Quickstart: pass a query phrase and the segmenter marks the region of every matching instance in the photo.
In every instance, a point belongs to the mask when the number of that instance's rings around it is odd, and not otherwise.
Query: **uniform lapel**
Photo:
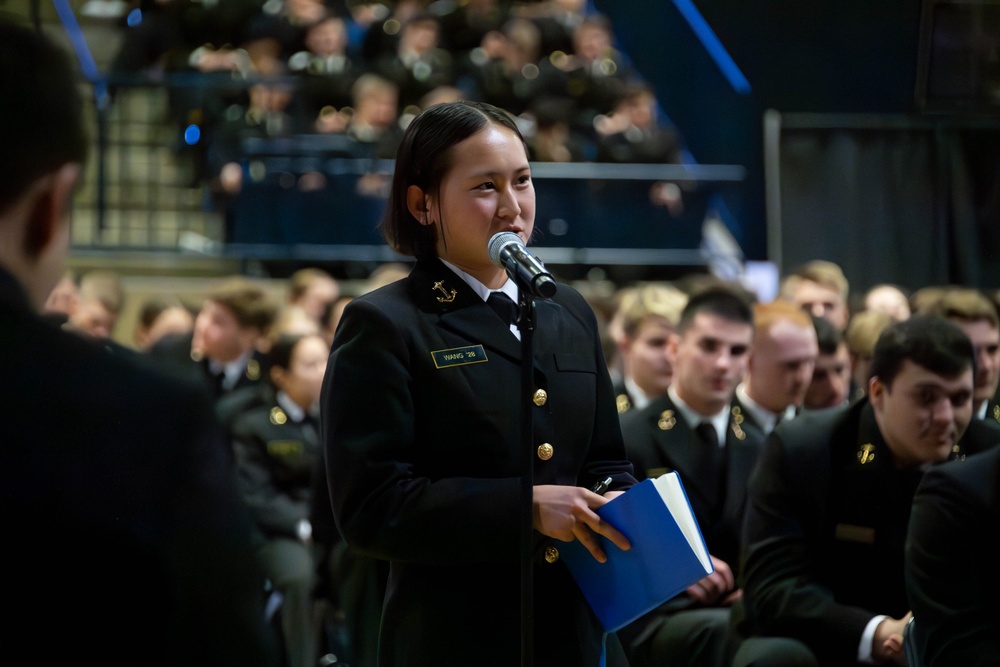
[[[521,359],[521,343],[499,319],[487,303],[460,277],[438,260],[420,260],[410,275],[412,296],[422,311],[438,317],[440,325],[457,333],[468,339],[471,344],[479,344],[517,360]]]
[[[711,498],[706,486],[709,481],[691,475],[689,471],[696,470],[699,464],[699,447],[703,446],[693,429],[685,420],[670,399],[666,397],[666,408],[659,416],[655,431],[655,437],[657,449],[670,468],[688,472],[688,474],[681,473],[682,482],[689,494],[693,493],[707,506],[711,505]]]

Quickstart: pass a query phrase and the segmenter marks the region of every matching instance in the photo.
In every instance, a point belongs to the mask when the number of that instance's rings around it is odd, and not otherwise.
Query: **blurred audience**
[[[813,315],[813,323],[817,334],[819,353],[814,367],[812,379],[806,394],[803,407],[810,409],[819,409],[840,406],[848,402],[852,395],[852,371],[849,351],[842,331],[825,317]]]
[[[284,335],[276,339],[267,356],[266,384],[269,400],[244,411],[233,418],[231,428],[240,490],[256,521],[262,540],[259,554],[270,583],[282,596],[279,618],[286,667],[315,667],[319,632],[313,619],[314,607],[315,562],[312,551],[312,528],[310,520],[314,479],[322,458],[318,427],[318,403],[329,350],[326,341],[316,333],[302,336]]]
[[[883,283],[875,285],[865,293],[863,301],[863,309],[887,312],[896,322],[907,319],[912,312],[908,295],[897,285]]]
[[[289,287],[287,304],[298,306],[310,317],[318,323],[329,305],[335,302],[340,295],[340,286],[337,280],[329,273],[322,269],[314,267],[307,267],[295,271],[288,279]]]
[[[769,434],[780,422],[794,418],[803,405],[812,380],[819,351],[816,332],[811,317],[792,304],[778,300],[766,304],[758,303],[754,305],[754,335],[745,381],[736,387],[736,395],[744,420],[740,425],[746,430],[753,424],[763,435]]]
[[[288,58],[287,65],[289,72],[297,77],[297,109],[308,122],[313,122],[325,107],[337,109],[351,104],[351,88],[361,69],[361,65],[353,61],[348,53],[348,33],[346,21],[340,16],[328,15],[305,28],[304,49],[295,52]]]
[[[263,356],[256,346],[259,339],[266,335],[274,320],[277,308],[269,294],[256,282],[248,278],[234,277],[222,282],[209,291],[196,317],[191,333],[163,336],[148,352],[155,359],[162,360],[165,364],[202,382],[216,398],[242,387],[258,383],[262,380]]]
[[[67,270],[51,290],[43,306],[42,312],[46,319],[61,325],[67,321],[70,315],[76,308],[79,302],[79,288],[72,270]]]
[[[545,93],[545,82],[538,65],[541,56],[540,43],[541,38],[538,27],[528,19],[512,18],[499,28],[486,33],[477,47],[469,51],[457,65],[458,73],[456,77],[458,85],[469,97],[495,105],[515,115],[520,115],[528,109],[534,100]]]
[[[120,276],[117,272],[108,270],[92,270],[83,274],[80,279],[76,306],[68,316],[66,326],[75,331],[101,340],[110,339],[124,304],[125,296]]]
[[[930,310],[931,314],[936,314],[955,322],[971,340],[976,356],[973,405],[975,418],[1000,422],[1000,404],[997,394],[1000,383],[1000,318],[993,302],[978,289],[953,287],[947,290]]]
[[[672,285],[651,283],[635,286],[622,292],[614,315],[615,327],[621,333],[617,338],[618,357],[621,362],[622,377],[615,389],[616,399],[619,415],[634,409],[642,409],[652,400],[665,394],[673,378],[673,369],[668,353],[668,343],[675,330],[688,299],[686,294]]]
[[[399,104],[404,108],[410,105],[418,105],[423,96],[438,86],[453,83],[455,66],[452,55],[441,46],[441,25],[437,16],[429,12],[416,14],[403,23],[399,32],[399,38],[393,51],[380,55],[369,63],[369,70],[396,84],[399,96]]]
[[[133,342],[138,350],[147,351],[163,337],[169,335],[182,335],[192,332],[194,324],[194,315],[188,307],[175,297],[167,296],[154,296],[145,300],[139,310],[133,333]]]
[[[813,260],[796,268],[781,280],[779,291],[780,297],[792,302],[817,317],[824,317],[840,331],[845,331],[850,314],[848,306],[849,284],[841,268],[835,263],[824,260]]]
[[[866,310],[854,314],[850,319],[844,338],[849,352],[853,391],[851,399],[859,398],[865,394],[870,377],[871,361],[878,338],[884,329],[897,320],[887,312],[880,310]]]

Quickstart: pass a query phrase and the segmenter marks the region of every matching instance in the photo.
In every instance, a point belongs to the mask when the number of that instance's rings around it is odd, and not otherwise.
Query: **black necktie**
[[[699,441],[699,445],[693,471],[694,476],[699,479],[703,489],[709,501],[710,512],[714,518],[721,509],[724,494],[722,492],[724,481],[724,456],[719,444],[718,434],[714,426],[709,422],[702,422],[696,427],[695,431]]]
[[[496,292],[491,292],[487,300],[487,302],[500,318],[509,326],[515,322],[517,311],[517,306],[509,296],[500,290]]]
[[[718,434],[713,424],[709,422],[701,422],[696,428],[696,432],[701,440],[706,446],[712,448],[709,450],[714,455],[719,446]]]
[[[221,396],[224,392],[224,386],[226,377],[224,369],[220,369],[219,371],[213,371],[207,360],[203,360],[203,364],[209,378],[209,384],[211,389],[216,397]]]

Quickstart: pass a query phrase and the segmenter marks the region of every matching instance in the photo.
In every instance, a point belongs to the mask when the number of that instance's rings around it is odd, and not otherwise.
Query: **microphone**
[[[488,251],[491,262],[497,266],[505,269],[509,276],[521,286],[535,296],[550,298],[556,293],[557,285],[552,276],[538,259],[528,253],[522,241],[518,235],[512,232],[499,232],[490,239],[488,246]]]

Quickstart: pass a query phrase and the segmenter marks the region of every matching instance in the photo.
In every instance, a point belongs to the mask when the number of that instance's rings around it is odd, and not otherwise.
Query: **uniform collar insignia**
[[[454,301],[457,295],[457,290],[444,287],[444,280],[434,282],[432,289],[439,291],[445,296],[436,296],[437,301],[440,303],[450,303]]]

